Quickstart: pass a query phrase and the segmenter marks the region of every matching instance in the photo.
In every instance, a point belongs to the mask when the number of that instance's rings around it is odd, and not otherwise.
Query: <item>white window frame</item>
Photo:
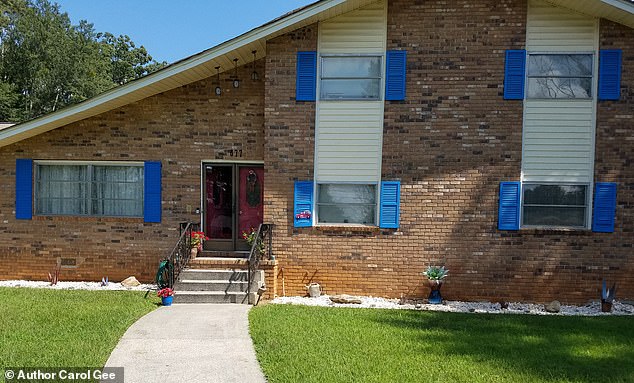
[[[563,51],[549,52],[536,51],[534,52],[527,52],[525,76],[525,100],[555,100],[559,101],[576,100],[596,100],[596,69],[597,61],[595,52],[590,52],[586,51],[582,52],[567,52]],[[530,76],[530,56],[539,56],[541,55],[559,56],[570,55],[586,55],[591,57],[591,65],[590,76]],[[543,78],[590,78],[590,93],[591,93],[590,97],[580,98],[555,98],[533,97],[529,97],[530,85],[530,78]]]
[[[314,201],[314,218],[313,225],[320,226],[363,226],[376,227],[378,226],[380,210],[380,182],[375,183],[371,182],[315,182],[315,187],[313,195],[315,196]],[[319,197],[320,185],[372,185],[375,189],[375,206],[374,223],[354,223],[332,222],[328,222],[326,223],[320,222],[319,215],[319,205],[320,207]],[[362,204],[366,206],[370,204]]]
[[[317,96],[320,101],[330,101],[334,102],[351,101],[382,101],[384,92],[383,88],[384,80],[384,76],[385,68],[384,70],[385,60],[384,55],[378,54],[322,54],[319,56],[318,79]],[[377,58],[380,64],[379,77],[323,77],[323,60],[329,58]],[[378,80],[378,97],[374,98],[326,98],[322,97],[322,80],[338,80],[336,79],[345,80]]]
[[[521,181],[520,196],[520,229],[545,229],[568,230],[589,230],[592,214],[592,204],[591,204],[593,192],[592,191],[592,184],[586,183],[556,182],[541,182],[535,181],[533,182]],[[524,223],[524,213],[525,201],[524,203],[525,187],[528,185],[540,185],[563,186],[586,186],[586,196],[585,204],[582,206],[585,208],[584,223],[582,226],[564,226],[542,225],[529,225]],[[557,207],[561,205],[541,205],[546,207],[548,206]],[[581,207],[581,205],[565,205],[569,207],[571,206]]]
[[[34,161],[35,167],[35,176],[33,181],[34,185],[34,215],[39,216],[61,216],[84,217],[103,217],[126,218],[143,218],[144,214],[144,208],[145,188],[144,181],[145,177],[144,162],[119,161],[67,161],[45,160]],[[92,189],[94,185],[93,176],[93,170],[95,166],[100,167],[105,166],[128,167],[138,167],[143,169],[142,174],[143,178],[141,181],[141,196],[140,203],[142,207],[140,215],[114,215],[92,214]],[[38,200],[41,198],[39,194],[39,172],[40,166],[87,166],[87,179],[86,183],[88,190],[86,191],[87,207],[87,214],[42,213],[38,211]]]

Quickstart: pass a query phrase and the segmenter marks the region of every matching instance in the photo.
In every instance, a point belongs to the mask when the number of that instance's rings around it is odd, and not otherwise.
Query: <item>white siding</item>
[[[529,5],[527,27],[527,53],[550,52],[565,52],[594,53],[593,83],[592,88],[593,100],[525,100],[524,106],[522,174],[522,180],[528,182],[592,183],[593,178],[596,93],[598,31],[597,20],[565,9],[552,6],[540,1],[530,0]]]
[[[523,180],[530,182],[590,183],[592,179],[593,147],[593,100],[571,100],[554,102],[550,101],[526,100],[525,107],[523,153]]]
[[[363,182],[374,183],[380,179],[382,135],[383,127],[383,109],[377,106],[383,102],[371,101],[343,101],[341,102],[323,102],[319,104],[318,119],[318,127],[316,143],[316,178],[318,182]]]
[[[318,48],[321,54],[345,54],[358,53],[362,54],[375,53],[381,54],[385,51],[386,43],[386,2],[383,0],[363,8],[337,17],[323,22],[319,24],[319,44]]]
[[[318,182],[359,182],[376,183],[380,181],[381,173],[383,120],[384,101],[317,101],[316,130],[315,177]],[[386,1],[382,0],[366,7],[322,22],[319,26],[319,54],[370,54],[381,55],[384,67],[386,40]],[[381,98],[383,98],[383,85],[381,85]]]
[[[529,4],[527,27],[527,50],[537,52],[593,52],[596,46],[595,41],[597,37],[598,20],[594,18],[562,8],[553,6],[543,1],[531,0]]]

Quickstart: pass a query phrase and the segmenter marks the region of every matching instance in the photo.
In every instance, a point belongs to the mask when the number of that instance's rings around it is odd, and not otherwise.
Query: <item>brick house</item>
[[[513,0],[443,1],[426,0],[321,0],[150,75],[63,110],[0,131],[0,279],[43,279],[55,264],[62,263],[62,280],[122,279],[130,275],[151,281],[159,260],[169,254],[179,236],[179,222],[200,221],[210,240],[205,243],[206,257],[244,250],[241,232],[262,222],[273,223],[272,250],[276,260],[267,264],[269,292],[290,295],[305,294],[305,285],[316,281],[329,293],[349,293],[391,297],[427,295],[420,272],[429,264],[443,264],[451,271],[442,293],[448,299],[586,302],[597,298],[602,278],[618,284],[620,299],[634,299],[634,142],[631,125],[634,109],[634,6],[629,1]]]

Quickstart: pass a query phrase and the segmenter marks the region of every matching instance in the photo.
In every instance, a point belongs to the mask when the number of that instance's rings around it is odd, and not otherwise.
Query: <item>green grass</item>
[[[144,292],[110,291],[75,291],[22,288],[0,288],[0,368],[12,366],[51,367],[102,367],[120,338],[129,326],[142,316],[156,308],[157,298],[144,299]]]
[[[323,308],[283,305],[267,305],[250,310],[250,325],[258,359],[270,383],[291,382],[321,382],[326,383],[347,382],[487,382],[634,382],[634,318],[630,316],[581,317],[466,314],[397,310]]]

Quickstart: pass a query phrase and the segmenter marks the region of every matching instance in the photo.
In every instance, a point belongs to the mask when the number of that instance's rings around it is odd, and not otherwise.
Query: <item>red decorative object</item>
[[[310,211],[306,210],[301,212],[297,214],[296,215],[296,219],[310,219],[312,214],[311,213]]]
[[[170,288],[163,288],[157,292],[157,295],[162,298],[164,298],[175,295],[174,294],[174,290]]]
[[[210,238],[206,236],[204,232],[200,231],[193,231],[191,234],[191,245],[196,248],[200,251],[202,251],[203,246],[202,242],[209,239]]]

